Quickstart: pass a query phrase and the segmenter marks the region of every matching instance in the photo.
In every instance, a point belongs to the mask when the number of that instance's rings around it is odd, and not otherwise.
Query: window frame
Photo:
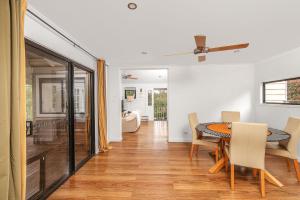
[[[283,105],[296,105],[300,106],[300,103],[282,103],[270,102],[266,102],[266,92],[265,88],[266,84],[278,82],[287,81],[299,79],[300,81],[300,77],[298,75],[298,77],[283,79],[271,81],[267,81],[262,83],[262,103],[264,104],[268,104]]]

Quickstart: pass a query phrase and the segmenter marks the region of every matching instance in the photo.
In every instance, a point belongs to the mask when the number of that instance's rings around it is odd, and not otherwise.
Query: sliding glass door
[[[90,157],[91,153],[91,94],[91,76],[90,72],[84,70],[78,66],[75,65],[74,68],[74,80],[73,78],[74,86],[73,92],[74,98],[74,139],[75,143],[74,147],[75,151],[75,159],[76,169],[82,163]]]
[[[26,199],[43,199],[53,191],[90,158],[93,152],[94,135],[92,134],[94,129],[93,82],[93,72],[80,65],[30,41],[26,41],[26,131],[27,153],[27,184]]]
[[[26,65],[26,89],[27,99],[26,103],[27,119],[27,131],[26,135],[27,147],[27,198],[38,196],[42,193],[50,188],[54,184],[69,175],[69,131],[68,127],[69,122],[68,117],[68,75],[69,71],[68,67],[68,63],[63,60],[50,55],[29,46],[27,46],[26,51],[27,64]]]

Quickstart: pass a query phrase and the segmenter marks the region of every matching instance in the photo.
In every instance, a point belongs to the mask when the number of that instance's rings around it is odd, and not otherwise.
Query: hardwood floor
[[[64,199],[81,200],[89,199],[95,200],[165,200],[222,199],[260,199],[259,176],[254,178],[251,171],[244,173],[237,169],[235,176],[235,190],[231,192],[229,175],[223,170],[217,174],[209,174],[208,169],[214,164],[214,160],[207,153],[211,150],[204,147],[199,148],[198,158],[196,157],[190,162],[189,156],[190,144],[186,143],[167,143],[167,127],[165,122],[150,122],[148,123],[143,123],[137,133],[127,133],[123,134],[123,142],[111,144],[113,149],[106,153],[97,155],[93,158],[53,194],[49,199],[56,200]],[[276,157],[267,157],[266,162],[266,168],[286,186],[280,188],[272,185],[266,181],[266,199],[300,199],[300,185],[297,181],[294,170],[288,171],[285,159],[281,159]]]

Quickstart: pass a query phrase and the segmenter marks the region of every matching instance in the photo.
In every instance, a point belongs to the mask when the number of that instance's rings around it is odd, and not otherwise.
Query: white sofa
[[[137,111],[132,111],[132,112],[122,117],[122,132],[133,132],[137,131],[140,126],[141,122],[141,118],[139,112]]]

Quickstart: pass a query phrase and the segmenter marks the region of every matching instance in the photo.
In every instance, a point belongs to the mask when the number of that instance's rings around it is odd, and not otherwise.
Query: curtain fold
[[[106,108],[106,83],[105,85],[106,80],[105,73],[106,73],[105,68],[105,61],[103,60],[98,60],[97,64],[98,80],[98,86],[97,90],[98,94],[98,126],[99,150],[102,152],[108,151],[110,148],[107,141],[107,127]]]
[[[0,86],[0,92],[1,96],[0,101],[0,109],[1,113],[0,118],[0,132],[1,137],[0,142],[0,200],[24,200],[26,191],[26,107],[25,80],[26,82],[25,63],[24,23],[24,18],[26,10],[26,0],[0,0]]]

